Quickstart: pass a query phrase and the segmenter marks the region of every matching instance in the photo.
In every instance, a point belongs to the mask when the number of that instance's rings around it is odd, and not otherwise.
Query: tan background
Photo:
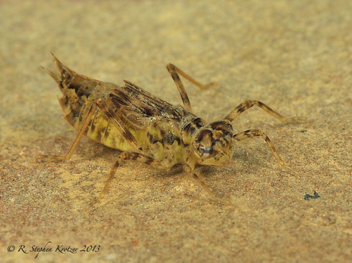
[[[352,193],[351,188],[352,164],[352,91],[352,5],[350,0],[284,1],[168,1],[11,1],[1,0],[0,5],[0,156],[1,262],[33,261],[38,262],[75,262],[79,261],[100,262],[342,262],[352,261]],[[286,164],[299,172],[302,178],[296,178],[287,170],[280,168],[262,139],[258,138],[238,143],[231,165],[222,168],[198,167],[198,173],[220,198],[232,198],[234,207],[225,206],[211,201],[205,191],[186,178],[182,170],[166,171],[154,169],[138,163],[126,162],[119,168],[117,177],[105,199],[88,212],[82,210],[100,193],[115,158],[115,151],[84,138],[71,161],[59,163],[36,163],[35,156],[42,154],[65,154],[77,133],[63,118],[56,96],[60,92],[55,83],[39,66],[54,69],[50,51],[73,70],[90,77],[119,84],[126,79],[174,104],[181,103],[176,88],[164,66],[170,61],[203,82],[218,81],[221,87],[202,92],[185,82],[195,113],[209,121],[221,118],[246,98],[261,100],[287,117],[302,116],[309,118],[306,124],[283,124],[259,109],[254,108],[242,114],[233,125],[237,132],[256,127],[265,132],[273,141]],[[59,245],[82,248],[86,245],[100,245],[100,252],[80,252],[76,254],[53,252],[25,254],[17,251],[20,245],[25,245],[27,252],[35,245],[42,248],[49,241],[48,247],[55,249]],[[303,196],[316,190],[320,199],[306,201]],[[6,252],[9,245],[17,247],[15,252]]]

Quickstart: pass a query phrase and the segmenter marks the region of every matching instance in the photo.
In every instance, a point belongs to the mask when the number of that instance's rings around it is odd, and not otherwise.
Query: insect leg
[[[160,162],[155,160],[152,158],[142,154],[133,152],[121,152],[121,153],[118,158],[111,170],[109,178],[106,183],[103,190],[100,194],[98,198],[89,204],[89,207],[93,206],[105,197],[112,182],[116,173],[117,169],[122,161],[127,160],[133,160],[153,166],[159,164]]]
[[[186,165],[185,164],[184,168],[190,178],[191,178],[205,190],[206,190],[208,194],[209,194],[212,199],[222,203],[226,203],[232,205],[231,201],[227,200],[224,200],[217,197],[210,189],[193,171],[190,166]]]
[[[270,107],[259,101],[255,100],[249,100],[247,99],[236,107],[236,108],[229,113],[224,119],[231,121],[231,122],[241,114],[241,113],[255,105],[259,107],[274,117],[284,122],[293,121],[304,121],[307,119],[305,118],[299,117],[287,118],[281,115],[275,111],[270,108]]]
[[[212,83],[205,85],[203,85],[198,82],[194,79],[178,68],[174,65],[173,64],[169,64],[166,66],[168,71],[173,79],[179,92],[184,105],[188,110],[192,112],[192,108],[186,91],[180,79],[178,74],[179,74],[198,87],[202,90],[218,85],[217,83]]]
[[[37,156],[36,159],[38,160],[42,159],[59,160],[69,160],[72,156],[80,140],[84,134],[88,126],[97,107],[97,106],[94,102],[89,110],[86,118],[82,124],[82,126],[73,143],[71,146],[70,150],[68,152],[65,156],[51,156],[45,155]]]
[[[297,176],[298,174],[296,171],[289,167],[285,166],[285,164],[279,155],[274,145],[268,136],[259,130],[257,129],[251,129],[243,132],[238,133],[233,136],[233,140],[234,139],[238,141],[244,140],[248,138],[252,138],[258,136],[259,136],[263,137],[269,148],[274,156],[278,162],[280,166],[285,167],[290,170],[294,172]]]

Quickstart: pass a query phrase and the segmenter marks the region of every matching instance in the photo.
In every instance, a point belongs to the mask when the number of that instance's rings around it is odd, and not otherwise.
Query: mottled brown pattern
[[[228,164],[231,159],[235,142],[257,136],[263,137],[279,164],[283,166],[285,165],[268,136],[256,129],[249,130],[233,135],[232,121],[241,113],[255,105],[282,121],[301,120],[301,118],[294,118],[288,119],[277,113],[260,101],[246,100],[238,106],[223,119],[209,123],[193,114],[191,104],[185,89],[180,79],[179,74],[200,88],[205,89],[215,84],[202,85],[172,64],[168,64],[167,68],[177,87],[183,102],[184,106],[175,106],[153,95],[125,79],[123,88],[111,83],[107,83],[92,79],[76,73],[65,66],[54,56],[52,57],[61,74],[56,74],[46,70],[49,74],[58,84],[63,96],[59,101],[65,115],[65,119],[79,132],[69,152],[64,156],[42,156],[37,159],[69,160],[83,135],[107,146],[120,150],[119,157],[111,170],[109,179],[99,197],[91,205],[95,204],[105,196],[119,166],[122,160],[129,160],[141,162],[159,168],[168,169],[177,164],[183,164],[185,170],[189,175],[193,179],[209,193],[212,198],[217,199],[207,186],[202,182],[194,172],[195,164],[215,166],[223,166]]]

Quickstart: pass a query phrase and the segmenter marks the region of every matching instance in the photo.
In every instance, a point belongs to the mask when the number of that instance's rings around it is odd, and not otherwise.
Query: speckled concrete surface
[[[1,1],[0,6],[0,211],[0,262],[153,262],[352,262],[352,215],[351,211],[352,139],[352,56],[352,1],[254,1],[53,1]],[[220,87],[202,92],[185,82],[195,113],[208,120],[220,119],[246,98],[261,100],[285,116],[303,116],[308,118],[307,123],[280,123],[260,109],[253,108],[239,117],[234,124],[236,132],[258,127],[271,138],[286,164],[299,172],[301,178],[296,178],[287,170],[280,168],[261,138],[238,142],[231,165],[221,168],[201,167],[196,171],[220,198],[230,198],[235,205],[227,206],[210,201],[205,191],[187,179],[183,170],[162,171],[132,162],[124,162],[105,199],[88,212],[83,209],[100,193],[116,156],[115,152],[84,137],[71,161],[56,163],[37,163],[34,157],[41,154],[65,154],[77,133],[63,118],[56,96],[60,93],[56,85],[39,66],[54,69],[50,51],[73,70],[90,77],[119,84],[126,79],[174,104],[180,103],[179,95],[165,67],[167,63],[172,62],[202,82],[220,82]],[[56,251],[58,245],[79,249],[76,253]],[[39,253],[31,252],[32,246],[45,247],[53,250]],[[313,195],[315,190],[321,197],[304,201],[305,194]],[[81,252],[92,244],[98,252]],[[18,252],[21,245],[26,247]]]

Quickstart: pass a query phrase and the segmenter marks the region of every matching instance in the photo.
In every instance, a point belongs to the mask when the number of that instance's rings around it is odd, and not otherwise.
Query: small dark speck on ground
[[[307,193],[304,197],[304,200],[308,200],[308,201],[312,199],[316,199],[321,197],[320,196],[315,190],[313,196],[308,194]]]

